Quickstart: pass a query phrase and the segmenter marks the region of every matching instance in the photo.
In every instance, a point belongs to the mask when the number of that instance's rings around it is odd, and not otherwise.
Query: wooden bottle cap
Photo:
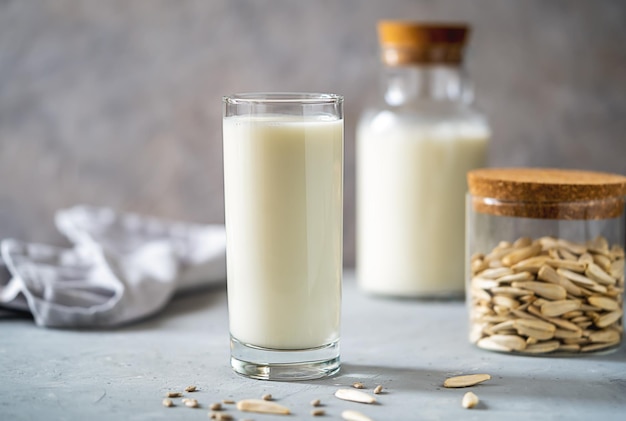
[[[382,51],[382,59],[385,64],[392,66],[400,66],[415,63],[438,63],[459,64],[462,60],[463,49],[467,41],[470,29],[468,25],[461,23],[426,23],[406,21],[396,21],[384,20],[378,22],[379,41]]]
[[[601,219],[614,218],[622,215],[624,208],[624,199],[626,195],[626,177],[619,175],[606,173],[572,170],[532,168],[485,168],[468,172],[467,178],[474,208],[477,212],[506,216],[552,219]]]

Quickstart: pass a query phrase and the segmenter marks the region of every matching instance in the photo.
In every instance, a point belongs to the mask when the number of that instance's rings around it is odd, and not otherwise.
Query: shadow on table
[[[439,399],[445,392],[456,399],[468,391],[472,391],[480,396],[482,404],[475,409],[487,409],[490,401],[510,400],[515,395],[515,402],[525,405],[536,400],[545,400],[551,402],[570,402],[574,400],[586,402],[593,406],[604,405],[608,408],[626,408],[626,401],[622,400],[626,393],[626,367],[616,371],[611,376],[599,377],[594,375],[587,359],[573,359],[572,370],[565,376],[556,376],[545,361],[540,364],[532,364],[537,358],[523,358],[513,362],[522,368],[524,374],[512,376],[505,373],[499,374],[488,369],[482,371],[492,375],[492,379],[484,383],[472,387],[458,389],[442,387],[444,380],[451,376],[460,374],[447,372],[440,370],[361,365],[344,363],[339,374],[331,379],[310,381],[311,384],[328,386],[332,382],[333,387],[351,388],[353,383],[358,381],[366,385],[366,392],[371,393],[376,385],[381,384],[384,388],[379,401],[384,405],[383,395],[414,393],[434,393]],[[623,356],[625,350],[621,349],[619,353]],[[475,372],[468,372],[463,374],[475,374]]]
[[[374,387],[378,384],[382,384],[386,388],[392,387],[399,390],[410,391],[438,390],[443,387],[443,380],[450,374],[443,371],[426,368],[422,369],[397,367],[373,366],[353,364],[344,362],[340,372],[332,378],[333,385],[340,387],[352,387],[352,384],[357,381],[371,386],[370,389]],[[328,384],[328,380],[323,381],[313,381],[313,383],[320,384]]]

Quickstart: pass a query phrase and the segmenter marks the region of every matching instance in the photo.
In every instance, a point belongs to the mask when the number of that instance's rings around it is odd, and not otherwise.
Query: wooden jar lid
[[[626,193],[626,177],[614,174],[584,171],[555,169],[523,168],[486,168],[470,171],[467,175],[469,190],[473,197],[472,201],[475,211],[497,215],[549,219],[602,219],[619,217],[623,212]]]

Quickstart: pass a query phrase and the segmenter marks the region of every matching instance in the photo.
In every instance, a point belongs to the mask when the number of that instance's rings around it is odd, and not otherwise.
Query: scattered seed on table
[[[198,388],[194,385],[189,385],[191,386],[187,386],[185,389],[186,392],[195,392],[197,389]]]
[[[491,376],[488,374],[475,374],[471,375],[465,375],[452,377],[445,380],[443,385],[447,388],[459,388],[473,386],[475,385],[491,379]],[[523,318],[519,320],[524,320]]]
[[[344,410],[341,415],[344,420],[351,421],[371,421],[373,420],[369,417],[357,411],[353,410]]]
[[[263,400],[255,399],[245,399],[237,402],[237,409],[244,412],[251,412],[268,414],[272,414],[287,415],[291,413],[288,408],[277,403]]]
[[[270,394],[264,394],[262,397],[263,400],[267,401],[271,401],[272,399],[272,395]]]
[[[230,399],[223,399],[222,402],[224,404],[235,404],[236,402],[234,400]]]
[[[182,395],[182,393],[180,392],[167,392],[166,395],[166,397],[170,398],[174,398],[181,397]]]
[[[352,384],[353,387],[357,389],[363,389],[366,387],[362,384],[364,383],[358,382],[356,382]]]
[[[479,403],[479,398],[472,392],[467,392],[463,397],[462,401],[462,405],[463,407],[468,409],[473,408]]]
[[[315,409],[311,411],[311,415],[314,416],[321,416],[325,415],[325,411],[322,409]]]
[[[383,386],[382,385],[378,385],[378,387],[377,385],[373,392],[375,394],[380,394],[382,391],[383,390]]]
[[[219,403],[213,403],[210,405],[210,409],[216,411],[222,410],[222,406],[221,403],[217,402]]]
[[[185,399],[184,402],[185,406],[192,408],[196,408],[199,407],[198,401],[195,399]]]
[[[320,399],[315,399],[310,402],[311,406],[316,407],[321,405],[321,403]]]
[[[345,400],[356,402],[365,403],[370,404],[376,402],[375,398],[367,393],[356,390],[350,389],[339,389],[335,392],[335,396],[340,399]]]
[[[234,419],[232,415],[225,413],[220,413],[212,412],[210,413],[209,414],[210,418],[219,421],[231,421]]]
[[[163,406],[167,407],[171,407],[175,405],[174,404],[172,400],[168,398],[164,398],[162,402]]]

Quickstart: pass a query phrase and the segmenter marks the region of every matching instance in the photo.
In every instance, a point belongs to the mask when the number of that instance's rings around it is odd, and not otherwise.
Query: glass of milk
[[[318,378],[335,374],[340,368],[339,341],[342,259],[343,151],[343,97],[331,94],[287,93],[245,93],[223,97],[223,133],[225,200],[225,217],[227,236],[227,276],[231,353],[231,364],[235,372],[249,377],[270,380],[294,380]]]

